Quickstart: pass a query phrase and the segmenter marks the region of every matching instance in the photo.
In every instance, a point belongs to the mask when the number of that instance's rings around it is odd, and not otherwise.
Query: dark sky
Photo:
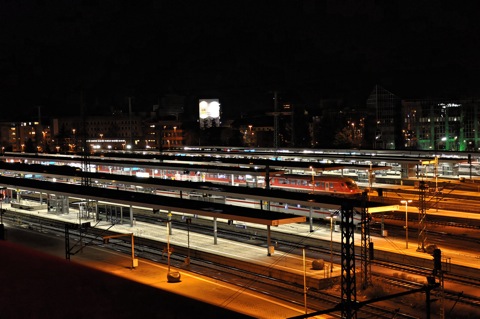
[[[185,95],[188,103],[196,105],[198,98],[220,98],[223,111],[228,114],[241,110],[269,107],[273,90],[307,105],[317,105],[320,98],[346,97],[353,104],[362,104],[376,83],[404,98],[447,95],[452,96],[479,95],[479,28],[475,1],[416,1],[406,0],[376,1],[336,0],[326,1],[276,0],[197,1],[177,0],[166,1],[84,0],[1,0],[0,8],[0,110],[35,110],[41,104],[43,113],[52,114],[69,109],[78,109],[82,92],[87,108],[98,110],[126,106],[127,96],[134,96],[134,109],[148,110],[166,93]]]

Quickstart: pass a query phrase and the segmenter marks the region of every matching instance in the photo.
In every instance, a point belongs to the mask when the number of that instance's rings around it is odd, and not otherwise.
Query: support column
[[[270,170],[269,165],[266,165],[265,170],[265,189],[270,189]]]
[[[171,211],[168,211],[168,216],[167,214],[168,220],[168,224],[171,226],[169,227],[168,228],[169,234],[171,237],[172,233],[172,227],[173,229],[172,225],[173,227],[172,222],[172,215]]]
[[[134,226],[134,222],[133,213],[132,205],[129,206],[130,218],[130,226],[132,227]]]
[[[269,225],[267,225],[267,256],[271,256],[270,248],[271,246],[271,226]]]
[[[98,204],[98,200],[97,200],[93,203],[95,203],[95,222],[99,221],[100,217],[99,215]]]
[[[217,218],[215,217],[213,218],[214,234],[214,243],[216,246],[217,242]]]
[[[310,228],[310,232],[311,232],[315,231],[313,229],[313,216],[312,218],[313,214],[312,213],[313,209],[314,208],[310,207],[309,212],[309,220]]]
[[[64,196],[62,203],[63,207],[63,211],[67,214],[69,214],[69,198],[68,196]]]

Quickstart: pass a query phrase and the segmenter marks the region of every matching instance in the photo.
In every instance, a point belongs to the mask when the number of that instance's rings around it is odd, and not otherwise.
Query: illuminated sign
[[[220,123],[220,104],[218,99],[200,99],[199,102],[199,109],[200,127],[202,128],[216,126],[218,127]]]

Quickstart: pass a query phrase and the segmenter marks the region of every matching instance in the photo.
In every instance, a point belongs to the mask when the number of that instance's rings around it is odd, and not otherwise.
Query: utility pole
[[[82,186],[91,186],[91,179],[86,175],[89,171],[90,167],[90,163],[88,143],[87,141],[88,137],[87,124],[87,117],[85,107],[85,103],[83,93],[81,95],[81,102],[82,124],[82,151],[83,163]]]
[[[128,97],[129,116],[129,143],[132,150],[133,146],[133,134],[132,117],[132,105],[131,103],[132,97]]]
[[[278,148],[278,135],[279,131],[278,110],[277,95],[277,91],[274,91],[274,147],[276,151]]]
[[[42,124],[41,117],[41,106],[37,106],[38,110],[38,121],[40,125]]]

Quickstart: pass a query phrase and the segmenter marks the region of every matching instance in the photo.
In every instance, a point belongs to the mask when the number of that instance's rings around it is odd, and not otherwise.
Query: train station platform
[[[303,258],[298,252],[292,253],[276,250],[268,257],[264,247],[220,238],[214,243],[213,236],[203,235],[174,228],[168,237],[171,245],[187,247],[187,242],[191,243],[189,249],[230,258],[235,265],[243,263],[265,270],[283,272],[285,276],[292,276],[286,280],[298,281],[302,277],[305,270],[307,278],[307,287],[322,287],[322,282],[330,283],[341,275],[341,269],[338,261],[333,263],[333,271],[330,267],[328,256],[324,256],[325,266],[324,270],[316,270],[312,268],[313,258],[305,258],[306,269],[303,268]],[[374,243],[375,253],[392,253],[398,255],[400,259],[420,258],[424,260],[425,267],[433,266],[433,257],[426,253],[417,251],[417,246],[412,240],[407,250],[405,246],[405,238],[373,236],[371,238]],[[117,224],[113,226],[110,222],[100,221],[95,227],[122,233],[133,233],[135,237],[141,237],[155,240],[167,244],[167,228],[163,225],[156,225],[135,221],[133,226],[125,224]],[[192,298],[199,298],[207,302],[219,302],[219,306],[223,305],[228,296],[211,299],[207,292],[199,293],[197,289],[185,289],[177,290],[175,285],[167,285],[164,280],[159,283],[157,275],[152,276],[151,270],[145,270],[147,277],[137,278],[123,268],[112,266],[112,272],[124,277],[147,284],[158,285],[163,289],[169,289],[173,292],[184,294],[192,294]],[[274,301],[261,301],[271,304],[265,308],[270,309],[275,303],[276,311],[267,310],[259,315],[260,306],[251,311],[241,305],[244,301],[233,300],[228,303],[228,307],[236,311],[259,318],[283,318],[303,314],[303,309],[282,306],[282,302]],[[285,232],[325,241],[331,241],[338,244],[341,240],[341,232],[333,231],[328,227],[318,227],[311,233],[308,223],[281,225],[272,230],[276,232]],[[451,264],[478,269],[480,265],[479,251],[457,250],[450,249],[439,246],[442,251],[442,256],[448,259]],[[35,211],[9,207],[9,204],[4,204],[4,208],[18,213],[58,219],[70,223],[79,223],[78,212],[72,209],[69,214],[63,215],[52,214],[42,209]],[[172,263],[172,268],[179,270],[182,274],[182,281],[179,285],[187,286],[188,268],[182,263]],[[146,260],[140,260],[135,274],[143,272],[142,268],[153,263]],[[354,235],[356,247],[360,245],[360,235],[357,231]],[[261,226],[246,223],[246,227],[253,230]],[[260,302],[255,299],[256,306]],[[230,293],[235,289],[230,287]],[[126,261],[129,257],[124,255]],[[105,265],[98,267],[103,269]],[[73,260],[78,258],[74,255]],[[245,292],[241,294],[250,295]]]

